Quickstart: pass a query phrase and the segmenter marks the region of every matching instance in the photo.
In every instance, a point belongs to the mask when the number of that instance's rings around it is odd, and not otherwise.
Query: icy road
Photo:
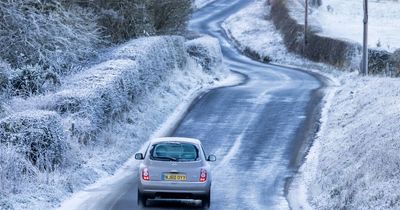
[[[213,182],[211,198],[211,209],[222,210],[236,210],[249,209],[253,210],[280,209],[290,209],[285,196],[286,185],[295,172],[309,143],[309,138],[315,128],[320,103],[322,96],[323,83],[317,76],[298,70],[256,62],[240,54],[234,47],[228,39],[220,26],[225,19],[253,1],[246,0],[218,0],[213,3],[197,11],[190,22],[190,29],[196,32],[210,35],[220,39],[225,60],[230,69],[241,74],[245,79],[240,85],[212,90],[196,100],[187,114],[177,126],[171,135],[198,138],[202,141],[208,153],[217,155],[218,161],[213,163]],[[115,184],[110,184],[105,196],[87,199],[79,208],[84,209],[136,209],[137,173],[135,168],[130,176],[121,179]],[[148,209],[187,209],[200,208],[200,201],[156,201],[150,200]]]

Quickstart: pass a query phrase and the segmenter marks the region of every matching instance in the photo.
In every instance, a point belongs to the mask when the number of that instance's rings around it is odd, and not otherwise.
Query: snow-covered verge
[[[324,114],[321,121],[322,126],[302,168],[298,179],[295,183],[295,190],[291,197],[296,200],[299,187],[305,189],[302,193],[306,193],[311,206],[316,209],[400,209],[400,182],[398,178],[400,174],[400,157],[397,153],[400,149],[400,144],[398,140],[400,136],[399,126],[400,108],[399,94],[400,90],[400,79],[368,77],[359,77],[355,75],[340,77],[340,84],[332,96],[327,98]]]
[[[263,0],[259,0],[251,4],[234,15],[230,17],[223,22],[222,26],[229,38],[234,41],[236,45],[241,51],[258,60],[265,61],[279,62],[280,61],[290,61],[294,56],[286,56],[289,54],[285,47],[281,35],[275,30],[275,26],[269,21],[264,20],[270,15],[270,8]]]
[[[400,134],[399,126],[400,104],[399,98],[400,88],[400,79],[396,78],[370,77],[361,77],[355,72],[351,73],[338,71],[333,67],[323,64],[308,61],[287,51],[281,37],[268,19],[270,6],[263,1],[257,1],[231,17],[223,25],[228,34],[233,38],[240,49],[248,48],[260,55],[270,57],[273,62],[280,64],[288,64],[316,70],[332,80],[326,90],[326,94],[323,101],[321,114],[320,129],[303,165],[289,188],[289,192],[287,197],[292,209],[400,209],[400,199],[399,195],[400,183],[398,179],[400,172],[400,161],[398,153],[400,146],[398,141]],[[243,24],[251,22],[255,24]]]
[[[113,50],[103,62],[68,78],[58,91],[46,95],[27,98],[15,98],[4,106],[4,116],[0,121],[0,209],[46,209],[55,207],[70,194],[77,191],[103,177],[113,174],[149,137],[160,126],[182,101],[189,100],[188,97],[197,92],[215,86],[216,82],[226,77],[228,73],[222,62],[222,56],[217,39],[206,37],[186,42],[182,37],[155,37],[133,40]],[[196,48],[199,53],[194,53]]]

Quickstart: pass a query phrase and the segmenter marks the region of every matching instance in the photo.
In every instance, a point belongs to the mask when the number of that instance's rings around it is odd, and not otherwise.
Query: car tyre
[[[138,190],[137,195],[137,204],[139,208],[145,207],[147,206],[146,203],[148,198]]]
[[[210,206],[210,200],[211,196],[209,192],[207,195],[202,198],[202,208],[204,209],[208,209]]]

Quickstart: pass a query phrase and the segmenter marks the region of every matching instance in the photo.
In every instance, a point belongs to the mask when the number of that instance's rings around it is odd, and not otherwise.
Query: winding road
[[[213,180],[211,204],[210,209],[221,210],[242,210],[291,209],[285,195],[287,183],[295,173],[310,143],[310,137],[314,131],[320,103],[324,86],[322,80],[315,75],[299,70],[273,65],[264,64],[243,56],[233,45],[220,26],[225,19],[253,1],[249,0],[218,0],[195,12],[190,22],[190,30],[198,33],[207,34],[216,37],[220,40],[225,60],[231,70],[242,75],[246,78],[243,83],[237,86],[215,89],[199,97],[170,136],[194,137],[202,140],[207,152],[214,154],[219,158],[217,162],[213,163]],[[101,199],[91,198],[80,208],[85,209],[94,209],[133,210],[138,208],[136,204],[137,181],[136,172],[132,172],[132,177],[123,178],[116,184],[110,186],[111,192]],[[150,200],[148,209],[187,209],[200,208],[199,201],[156,201]]]

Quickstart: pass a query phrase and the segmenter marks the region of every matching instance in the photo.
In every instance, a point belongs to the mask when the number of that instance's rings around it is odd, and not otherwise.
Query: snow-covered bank
[[[244,53],[253,53],[257,54],[254,58],[261,60],[276,62],[290,61],[294,58],[301,58],[289,53],[284,46],[283,40],[280,34],[275,30],[275,26],[264,18],[270,15],[269,7],[264,0],[258,0],[243,9],[223,22],[222,26],[230,39],[234,41],[237,47]]]
[[[322,121],[322,127],[309,154],[305,163],[302,167],[298,184],[305,184],[309,201],[315,209],[400,209],[399,193],[400,183],[398,177],[400,173],[400,159],[398,153],[400,146],[398,140],[400,136],[399,126],[400,108],[399,94],[400,90],[400,79],[368,77],[359,77],[355,75],[347,75],[342,77],[340,86],[336,87],[336,91],[325,109],[326,114]]]
[[[55,93],[26,99],[13,99],[6,108],[7,117],[0,120],[0,135],[2,139],[0,146],[1,166],[0,205],[1,209],[46,209],[54,207],[66,197],[99,179],[114,173],[168,117],[182,101],[190,100],[194,93],[216,86],[228,73],[222,62],[218,41],[209,37],[187,42],[181,37],[154,37],[133,40],[112,51],[106,61],[72,77]],[[36,149],[25,153],[18,144],[4,143],[3,136],[14,136],[18,138],[31,140],[42,149],[53,155],[41,157],[45,165],[42,171],[26,154],[36,154]],[[15,117],[28,112],[38,113],[38,119],[28,120],[25,127],[15,126]],[[188,48],[193,55],[193,49],[210,52],[206,55],[199,53],[197,57],[189,55]],[[67,155],[50,153],[66,147]],[[63,164],[53,164],[53,156]],[[201,59],[209,61],[205,67]],[[49,166],[54,166],[54,170],[47,170]],[[41,113],[46,113],[46,117],[42,117]],[[48,129],[50,125],[57,129]],[[59,141],[51,141],[55,138]],[[51,145],[55,146],[56,150]]]
[[[400,161],[398,153],[400,146],[398,140],[400,136],[400,120],[400,102],[399,98],[400,86],[400,79],[396,78],[366,77],[361,77],[356,73],[339,72],[326,65],[311,62],[287,52],[284,45],[281,41],[271,22],[265,19],[270,8],[264,1],[258,1],[228,19],[224,25],[225,30],[237,43],[240,49],[249,48],[263,56],[269,56],[275,62],[281,64],[289,64],[319,70],[334,81],[328,89],[323,104],[321,128],[308,154],[304,163],[289,190],[288,199],[292,209],[400,209],[400,199],[399,195],[400,183],[398,179],[400,172]],[[255,24],[243,24],[251,22]]]

